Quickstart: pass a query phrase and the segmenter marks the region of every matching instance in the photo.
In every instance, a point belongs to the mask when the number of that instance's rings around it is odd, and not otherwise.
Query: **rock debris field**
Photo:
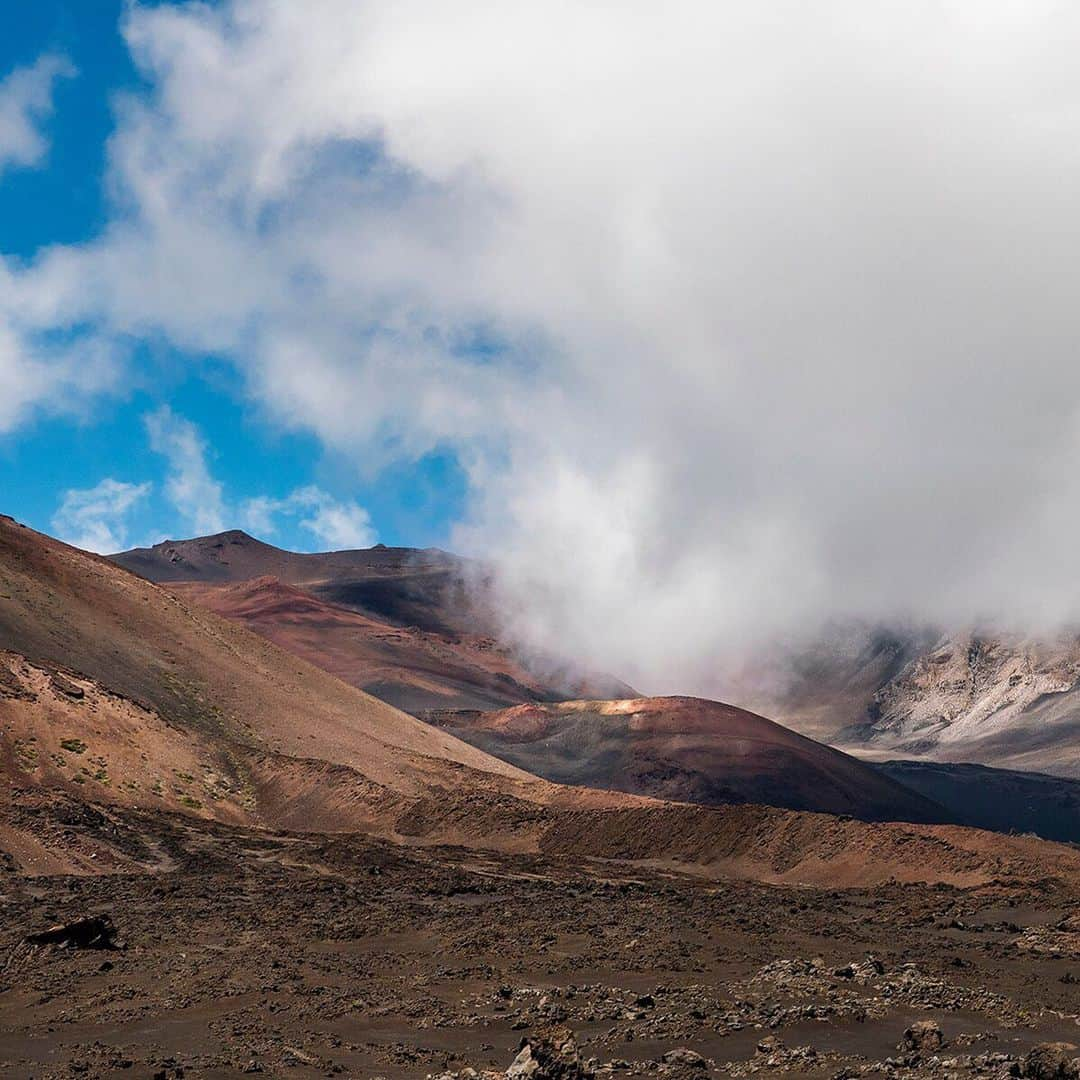
[[[973,889],[888,883],[869,890],[827,890],[715,880],[670,869],[590,859],[482,853],[447,847],[402,847],[367,838],[260,833],[158,812],[126,811],[111,818],[112,845],[158,852],[159,873],[32,877],[0,871],[0,1072],[15,1077],[225,1078],[239,1077],[527,1078],[777,1076],[1075,1077],[1080,1067],[1080,896],[1061,883],[1002,880]],[[59,843],[65,831],[44,812],[37,829]]]

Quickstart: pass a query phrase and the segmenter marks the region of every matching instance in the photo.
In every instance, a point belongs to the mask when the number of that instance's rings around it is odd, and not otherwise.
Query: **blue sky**
[[[122,514],[112,517],[106,535],[130,545],[192,534],[196,522],[169,498],[169,478],[176,465],[151,447],[145,419],[166,404],[174,416],[195,425],[204,444],[207,469],[220,492],[226,525],[251,527],[243,508],[256,497],[284,503],[295,490],[317,487],[328,505],[361,507],[368,517],[356,537],[413,546],[446,545],[450,524],[461,514],[466,484],[452,452],[437,448],[372,471],[352,455],[326,451],[317,435],[273,422],[251,398],[237,369],[214,355],[177,351],[156,336],[133,342],[137,360],[126,368],[124,384],[55,416],[43,407],[9,431],[0,431],[0,510],[51,533],[66,530],[58,514],[68,492],[92,490],[106,478],[139,487],[140,494]],[[52,245],[77,246],[98,236],[108,223],[107,146],[116,124],[116,103],[148,92],[119,30],[125,6],[118,0],[39,0],[8,6],[0,39],[0,79],[50,53],[67,59],[76,71],[54,82],[51,113],[38,126],[49,148],[35,165],[0,170],[0,253],[14,265],[27,265]],[[273,517],[273,542],[308,550],[348,536],[349,529],[320,533],[304,526],[305,512],[285,510]],[[67,524],[68,539],[80,539],[80,528]]]

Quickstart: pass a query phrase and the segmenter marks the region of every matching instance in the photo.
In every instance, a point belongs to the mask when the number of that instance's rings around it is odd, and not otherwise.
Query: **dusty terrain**
[[[258,833],[180,815],[134,810],[103,812],[72,802],[25,801],[15,815],[45,843],[122,851],[133,867],[107,876],[0,874],[0,1069],[12,1077],[319,1077],[420,1078],[468,1069],[507,1068],[523,1039],[557,1024],[569,1027],[600,1076],[998,1076],[1019,1075],[1037,1043],[1080,1040],[1080,894],[1061,881],[1003,879],[968,888],[887,883],[860,889],[771,886],[578,856],[487,853],[448,847],[411,848],[361,837]],[[89,913],[111,915],[122,951],[27,946],[25,935]],[[939,1024],[944,1044],[924,1032],[921,1051],[900,1048],[906,1031],[926,1019]]]
[[[495,712],[440,712],[425,714],[428,719],[470,743],[521,768],[554,781],[703,804],[760,803],[860,817],[866,820],[951,821],[947,811],[861,762],[756,715],[725,704],[688,696],[522,705]]]
[[[169,584],[178,595],[248,627],[357,687],[409,712],[435,708],[496,708],[525,701],[634,694],[633,689],[613,678],[585,672],[567,658],[531,656],[527,665],[498,639],[498,621],[491,610],[481,567],[437,549],[385,548],[307,554],[285,551],[234,530],[223,534],[160,544],[111,556],[113,561],[153,581]]]

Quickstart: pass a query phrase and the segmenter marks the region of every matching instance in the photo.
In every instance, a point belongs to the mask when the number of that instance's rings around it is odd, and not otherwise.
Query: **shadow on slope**
[[[1080,781],[1043,774],[993,768],[976,764],[957,764],[896,760],[873,764],[877,770],[946,808],[958,823],[999,832],[1032,833],[1049,840],[1080,843]]]

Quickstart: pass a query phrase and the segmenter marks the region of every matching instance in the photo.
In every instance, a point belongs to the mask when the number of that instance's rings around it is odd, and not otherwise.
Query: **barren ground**
[[[447,1070],[508,1066],[521,1036],[558,1021],[575,1030],[584,1055],[622,1075],[806,1075],[1005,1075],[1011,1061],[1041,1040],[1080,1041],[1080,895],[1061,884],[996,883],[968,890],[947,886],[885,884],[873,889],[837,891],[720,881],[604,860],[487,854],[446,847],[409,848],[364,838],[259,833],[178,815],[122,809],[105,818],[83,807],[22,808],[20,825],[56,846],[84,843],[105,830],[110,844],[158,867],[157,873],[37,877],[0,873],[0,1064],[4,1075],[23,1077],[233,1077],[243,1075],[420,1078]],[[110,914],[127,948],[114,952],[20,946],[26,933],[99,911]],[[887,1068],[906,1027],[923,1017],[939,1020],[947,1041],[935,1060]],[[703,1069],[660,1066],[661,1055],[679,1046],[697,1051],[712,1062]]]

